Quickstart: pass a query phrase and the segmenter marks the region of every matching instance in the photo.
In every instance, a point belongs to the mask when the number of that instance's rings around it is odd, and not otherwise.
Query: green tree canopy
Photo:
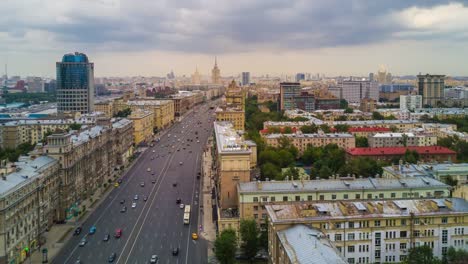
[[[236,233],[233,229],[227,229],[222,231],[216,239],[214,243],[215,251],[215,255],[218,260],[221,264],[231,264],[235,263],[235,255],[237,246],[237,242]]]
[[[383,120],[385,119],[383,115],[378,112],[376,112],[376,111],[372,113],[372,118],[375,120]]]
[[[366,137],[357,136],[355,140],[356,144],[356,147],[369,147],[368,138]]]
[[[76,122],[74,123],[69,125],[69,129],[72,130],[80,130],[82,126],[81,124],[77,124]]]
[[[421,246],[419,247],[415,247],[410,249],[406,260],[405,263],[410,264],[436,264],[441,263],[437,258],[433,256],[433,252],[431,248],[428,246]]]
[[[318,129],[318,127],[314,124],[311,125],[303,126],[299,129],[303,132],[301,133],[308,134],[317,133]]]
[[[409,163],[416,164],[419,159],[419,153],[416,151],[414,151],[407,149],[403,157],[403,161]]]
[[[338,124],[333,127],[338,131],[336,132],[348,132],[348,131],[350,127],[349,125],[343,124]]]
[[[352,113],[355,111],[351,108],[347,107],[344,112],[345,113]]]
[[[259,233],[256,221],[253,219],[242,219],[240,223],[240,229],[239,231],[241,239],[241,244],[240,246],[244,254],[249,260],[253,260],[259,249]]]

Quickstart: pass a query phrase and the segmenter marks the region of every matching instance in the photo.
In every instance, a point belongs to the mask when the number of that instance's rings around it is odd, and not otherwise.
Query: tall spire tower
[[[218,68],[217,61],[217,56],[215,56],[215,64],[212,70],[212,83],[215,84],[221,84],[221,82],[220,69]]]

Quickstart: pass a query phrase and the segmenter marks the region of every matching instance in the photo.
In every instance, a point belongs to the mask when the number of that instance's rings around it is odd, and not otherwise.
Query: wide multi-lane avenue
[[[202,105],[193,112],[187,115],[182,121],[175,124],[160,137],[160,141],[154,143],[154,147],[150,147],[143,152],[135,163],[122,178],[122,182],[119,187],[115,187],[107,197],[86,220],[80,225],[83,229],[80,235],[72,237],[52,261],[57,264],[66,263],[108,263],[110,256],[115,253],[114,263],[122,264],[127,263],[135,264],[144,263],[150,263],[151,255],[157,255],[160,263],[206,263],[207,257],[207,247],[202,238],[196,240],[192,239],[192,233],[199,233],[199,196],[201,179],[197,179],[197,174],[201,169],[201,157],[208,137],[212,132],[213,110],[208,109],[208,105]],[[184,211],[176,202],[179,197],[182,204],[191,205],[190,224],[183,225]],[[115,238],[115,232],[119,229],[123,230],[120,238]],[[89,230],[93,226],[97,227],[95,234],[89,234]],[[84,246],[78,246],[83,238],[87,241]],[[179,248],[178,255],[173,255],[173,248]],[[107,241],[103,240],[108,233],[111,238]],[[125,212],[121,212],[124,206],[127,208]],[[134,199],[138,194],[138,200]]]

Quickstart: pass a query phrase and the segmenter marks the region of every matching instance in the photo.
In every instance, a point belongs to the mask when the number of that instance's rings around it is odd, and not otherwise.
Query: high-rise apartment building
[[[379,97],[379,90],[378,83],[374,81],[364,80],[356,80],[352,78],[348,80],[339,80],[337,87],[330,87],[329,90],[332,94],[340,99],[344,99],[350,103],[360,103],[362,98],[369,98],[378,101]]]
[[[420,95],[400,95],[400,110],[408,110],[413,111],[418,108],[422,108],[422,96]]]
[[[300,95],[300,83],[296,82],[284,82],[280,83],[280,109],[283,110],[291,110],[296,108],[295,100],[295,96],[296,97]]]
[[[246,86],[250,84],[250,72],[242,72],[242,86]]]
[[[296,82],[299,82],[305,80],[306,77],[304,73],[297,73],[296,76]]]
[[[84,113],[88,113],[93,112],[94,108],[94,64],[89,62],[88,57],[82,53],[75,52],[74,54],[65,54],[63,57],[61,62],[56,62],[57,80],[57,95],[58,113],[71,113],[75,112]]]
[[[423,106],[427,106],[436,107],[438,102],[442,101],[444,96],[445,80],[445,75],[428,75],[430,74],[423,75],[419,74],[421,75],[417,75],[418,79],[418,91],[419,95],[422,95],[422,102]]]
[[[215,58],[215,64],[212,70],[212,83],[215,84],[221,84],[220,68],[219,70],[217,63],[217,58]]]

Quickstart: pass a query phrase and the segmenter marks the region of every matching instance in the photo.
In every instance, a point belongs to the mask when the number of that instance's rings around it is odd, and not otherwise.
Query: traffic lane
[[[100,223],[96,223],[100,216],[105,213],[106,209],[104,207],[109,205],[113,200],[118,203],[122,199],[128,201],[132,199],[134,194],[140,191],[135,188],[141,179],[142,178],[138,176],[144,175],[144,173],[148,173],[144,167],[144,162],[145,155],[142,155],[142,162],[131,168],[127,173],[131,175],[128,182],[124,182],[119,188],[123,188],[120,193],[118,189],[113,190],[105,202],[100,204],[100,205],[87,220],[83,225],[84,233],[86,233],[92,225],[94,223],[97,227]],[[76,241],[70,241],[71,245],[67,247],[72,249],[65,252],[68,253],[74,250],[80,255],[87,255],[86,253],[82,253],[75,249],[81,238],[85,235],[79,236],[74,239]],[[128,220],[133,220],[137,221],[135,217],[127,218],[125,222],[118,225],[125,227],[129,224]],[[113,212],[120,212],[120,208],[112,208]],[[73,253],[69,260],[72,261],[75,257]],[[110,223],[106,217],[105,222]],[[119,199],[114,199],[116,194]],[[127,205],[127,208],[130,209],[130,205]],[[114,226],[114,230],[118,227]],[[109,256],[112,252],[108,252]],[[161,168],[155,168],[156,170]],[[129,188],[125,187],[129,186]]]

